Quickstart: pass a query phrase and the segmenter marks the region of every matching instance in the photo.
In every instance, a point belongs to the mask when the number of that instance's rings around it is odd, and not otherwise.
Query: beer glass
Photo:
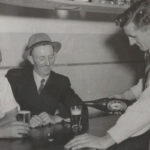
[[[31,116],[31,112],[30,111],[22,110],[20,111],[19,111],[16,117],[17,121],[21,121],[25,123],[29,124],[29,123]]]
[[[71,123],[72,131],[74,135],[74,136],[79,135],[82,129],[81,121],[82,117],[81,119],[82,109],[82,105],[75,105],[70,107],[71,119]]]

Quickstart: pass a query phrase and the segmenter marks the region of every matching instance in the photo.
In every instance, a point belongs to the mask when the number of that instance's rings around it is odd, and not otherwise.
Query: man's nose
[[[47,58],[45,61],[46,66],[47,65],[50,65],[50,60]]]
[[[136,42],[135,38],[133,38],[129,37],[129,44],[132,45],[136,44]]]

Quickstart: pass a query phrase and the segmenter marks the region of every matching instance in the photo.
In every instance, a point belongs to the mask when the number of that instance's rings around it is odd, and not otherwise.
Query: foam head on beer
[[[78,105],[80,106],[77,105],[75,106],[71,106],[70,110],[71,112],[71,123],[73,134],[74,135],[79,135],[82,128],[81,121],[82,106]]]
[[[74,115],[80,115],[81,113],[81,106],[72,106],[71,109],[71,114]]]

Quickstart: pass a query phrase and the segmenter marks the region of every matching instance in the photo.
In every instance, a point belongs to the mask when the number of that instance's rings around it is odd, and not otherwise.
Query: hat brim
[[[28,58],[31,54],[33,49],[38,46],[45,45],[51,45],[53,48],[54,52],[58,53],[57,52],[61,49],[61,43],[60,42],[52,41],[54,42],[46,41],[41,41],[39,42],[38,42],[33,45],[29,47],[30,46],[26,46],[23,56],[24,59],[28,59]]]
[[[48,41],[42,41],[38,42],[29,47],[28,46],[28,50],[31,52],[33,49],[33,48],[43,45],[51,45],[52,46],[54,51],[57,52],[59,51],[61,47],[61,43],[60,42],[52,41],[54,42]]]

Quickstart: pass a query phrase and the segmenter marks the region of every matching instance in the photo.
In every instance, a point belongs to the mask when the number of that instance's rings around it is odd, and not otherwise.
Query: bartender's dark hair
[[[131,22],[133,22],[137,28],[141,28],[146,26],[150,26],[150,0],[141,0],[134,3],[134,4],[123,13],[116,18],[115,20],[116,24],[120,26],[120,27],[124,27],[126,25]]]

